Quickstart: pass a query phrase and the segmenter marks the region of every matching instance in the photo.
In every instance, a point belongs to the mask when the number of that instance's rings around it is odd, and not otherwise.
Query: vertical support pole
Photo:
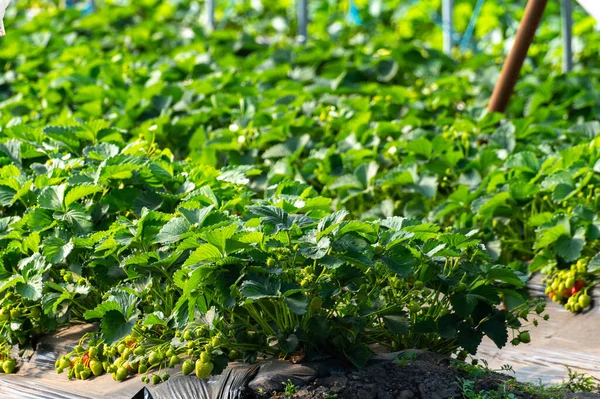
[[[453,47],[453,33],[454,29],[453,24],[453,16],[454,0],[443,0],[442,7],[442,15],[443,37],[443,49],[444,53],[450,55]]]
[[[488,112],[504,112],[508,104],[519,76],[520,72],[528,51],[540,22],[548,0],[529,0],[522,20],[516,35],[515,41],[506,61],[505,62],[499,79],[496,85],[488,107]]]
[[[573,67],[572,38],[572,5],[571,0],[561,0],[562,33],[563,47],[563,57],[562,68],[564,73],[567,73],[571,71]]]
[[[212,31],[215,29],[215,4],[216,0],[206,0],[206,20],[208,27],[209,30]]]
[[[298,40],[302,43],[306,43],[308,36],[307,32],[308,22],[308,0],[297,0],[297,12],[298,34]]]

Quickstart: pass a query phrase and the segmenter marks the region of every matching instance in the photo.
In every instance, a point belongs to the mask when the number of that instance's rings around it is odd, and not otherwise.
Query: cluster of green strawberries
[[[3,372],[7,374],[11,374],[15,372],[16,364],[15,360],[11,357],[10,352],[10,346],[6,344],[0,344],[0,372]]]
[[[132,334],[110,345],[105,344],[98,334],[86,334],[72,351],[58,359],[54,365],[58,374],[67,371],[68,378],[85,380],[93,376],[99,376],[106,373],[110,373],[115,381],[122,381],[139,373],[143,382],[155,384],[166,381],[169,377],[169,370],[180,364],[184,375],[194,373],[199,378],[203,379],[209,377],[215,369],[214,359],[218,357],[234,360],[240,357],[240,351],[233,349],[227,350],[223,344],[227,341],[221,333],[211,336],[209,329],[203,325],[193,325],[186,328],[183,332],[175,331],[175,337],[170,339],[152,337],[134,330]]]
[[[567,270],[559,270],[544,280],[546,284],[546,288],[545,292],[554,302],[563,304],[566,310],[576,313],[582,311],[590,306],[592,301],[588,291],[593,285],[586,284],[587,270],[587,265],[585,259],[580,259]]]

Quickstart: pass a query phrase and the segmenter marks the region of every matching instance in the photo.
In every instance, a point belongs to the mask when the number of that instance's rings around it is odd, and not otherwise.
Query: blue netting
[[[351,23],[359,26],[363,24],[363,22],[358,8],[353,0],[349,0],[349,8],[348,13],[346,19]]]
[[[83,15],[88,14],[94,11],[94,0],[66,0],[65,4],[67,8],[72,8],[76,7],[81,3],[86,3],[81,8]]]
[[[478,19],[481,13],[485,0],[478,0],[473,13],[466,30],[463,36],[453,28],[452,35],[453,41],[460,44],[461,49],[471,48],[478,51],[477,45],[472,42],[473,33]],[[359,26],[363,24],[360,12],[354,0],[349,0],[349,7],[346,19],[351,23]],[[78,3],[85,2],[85,6],[81,9],[83,14],[87,14],[94,11],[94,0],[66,0],[66,6],[70,8],[75,7]],[[227,23],[235,5],[235,0],[230,0],[224,12],[223,17],[218,25],[218,29],[222,29]],[[431,16],[432,22],[442,29],[443,29],[442,15],[434,10],[427,10]],[[421,6],[420,0],[409,0],[409,5],[412,6],[419,4]],[[505,0],[500,0],[503,4]]]
[[[483,6],[486,0],[478,0],[475,7],[466,30],[460,42],[460,46],[463,50],[468,47],[472,37],[475,27],[477,21],[481,12]]]

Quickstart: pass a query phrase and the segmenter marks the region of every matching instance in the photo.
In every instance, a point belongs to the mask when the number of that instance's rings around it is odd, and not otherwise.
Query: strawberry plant
[[[170,152],[142,139],[126,143],[101,124],[83,124],[37,130],[20,128],[7,131],[2,153],[12,161],[2,168],[3,205],[2,266],[6,277],[0,289],[4,296],[0,327],[5,343],[25,345],[43,333],[74,320],[100,320],[100,330],[57,361],[57,371],[82,380],[108,371],[117,382],[139,372],[151,382],[166,380],[165,369],[182,361],[201,378],[221,371],[230,359],[254,360],[262,354],[284,357],[327,353],[344,358],[360,367],[371,355],[369,344],[380,343],[395,348],[421,347],[449,354],[463,352],[475,353],[483,336],[489,336],[500,348],[516,337],[545,310],[541,303],[527,301],[519,292],[527,277],[505,266],[491,264],[473,232],[442,231],[437,225],[399,217],[370,221],[349,220],[347,211],[331,212],[330,201],[306,184],[288,181],[266,191],[262,200],[245,185],[259,171],[246,165],[218,170],[192,162],[176,161]],[[496,308],[503,301],[506,309]]]

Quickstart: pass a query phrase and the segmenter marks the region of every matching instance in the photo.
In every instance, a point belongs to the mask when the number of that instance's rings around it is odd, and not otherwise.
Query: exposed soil
[[[290,396],[284,392],[264,394],[254,391],[254,398],[328,399],[332,398],[341,399],[444,399],[465,397],[463,390],[465,382],[472,392],[487,392],[490,399],[511,398],[527,399],[574,398],[600,398],[600,395],[587,394],[579,396],[575,394],[543,393],[536,387],[520,384],[507,375],[457,366],[456,362],[448,358],[427,352],[419,352],[403,360],[380,359],[361,370],[331,371],[329,376],[319,377],[307,385],[301,386],[294,384],[296,393]]]

